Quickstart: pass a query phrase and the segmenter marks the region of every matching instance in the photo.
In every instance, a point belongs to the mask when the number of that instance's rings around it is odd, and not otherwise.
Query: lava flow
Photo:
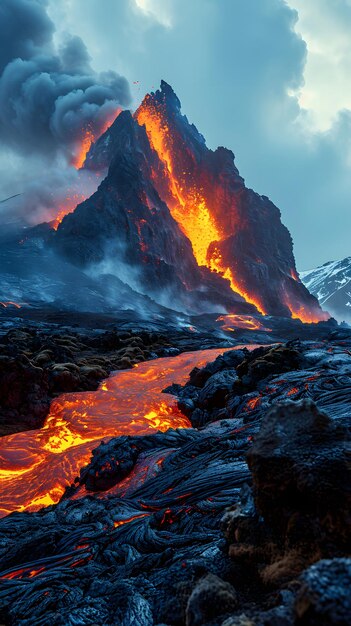
[[[291,317],[294,319],[300,319],[304,323],[317,323],[321,321],[326,321],[330,318],[330,314],[317,308],[314,310],[303,305],[295,302],[290,298],[286,295],[285,302],[291,313]]]
[[[265,327],[261,321],[252,316],[246,315],[230,314],[222,315],[217,318],[216,322],[224,322],[221,326],[222,330],[229,331],[234,331],[239,328],[253,331],[256,330],[271,332],[271,329]]]
[[[237,281],[231,268],[225,265],[221,254],[216,245],[225,238],[226,234],[215,220],[213,216],[213,211],[206,200],[203,187],[194,174],[189,171],[178,172],[179,168],[175,167],[176,144],[177,140],[176,133],[170,131],[167,121],[167,116],[164,105],[156,103],[151,96],[146,96],[136,113],[136,119],[140,125],[144,125],[150,144],[157,154],[163,165],[168,184],[168,204],[173,217],[191,242],[195,258],[200,266],[206,266],[229,280],[232,290],[241,295],[245,301],[254,305],[261,314],[265,313],[259,299],[248,293],[247,289]],[[189,162],[189,169],[194,165],[192,156],[185,145],[180,148],[187,155]],[[155,182],[161,194],[164,181],[158,181],[158,174],[154,171]],[[181,166],[182,171],[186,166]]]
[[[14,307],[15,308],[20,309],[22,305],[19,304],[15,302],[11,301],[0,301],[0,307],[6,308],[10,307]]]
[[[4,516],[13,511],[36,510],[59,501],[66,487],[72,483],[82,467],[90,460],[91,452],[102,441],[121,435],[143,435],[158,431],[165,431],[169,428],[186,428],[190,425],[188,420],[179,410],[174,396],[161,393],[163,389],[173,383],[185,384],[190,370],[195,366],[201,367],[224,352],[224,347],[159,359],[137,365],[131,370],[118,372],[102,383],[97,391],[91,392],[64,394],[52,402],[50,413],[42,429],[17,433],[0,439],[0,476],[1,492],[0,515]]]

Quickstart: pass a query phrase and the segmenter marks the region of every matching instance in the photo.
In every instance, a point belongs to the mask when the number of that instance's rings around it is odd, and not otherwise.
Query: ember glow
[[[82,137],[77,146],[76,151],[72,159],[72,164],[75,169],[79,170],[83,168],[88,152],[92,146],[102,134],[104,134],[121,112],[121,109],[117,109],[113,114],[108,117],[100,128],[96,131],[89,127],[82,131]],[[63,203],[63,205],[59,210],[52,224],[52,228],[56,231],[64,216],[74,211],[77,205],[82,202],[87,198],[87,194],[83,193],[71,193],[68,190],[68,194]]]
[[[201,367],[224,352],[224,348],[183,354],[137,365],[132,370],[120,371],[102,383],[97,391],[91,392],[64,394],[52,402],[50,413],[43,428],[39,430],[17,433],[0,439],[0,470],[1,500],[0,514],[3,516],[13,511],[36,510],[59,501],[66,487],[71,484],[79,473],[80,468],[89,462],[92,449],[98,446],[100,442],[121,435],[143,435],[172,428],[186,428],[190,425],[188,420],[179,410],[174,396],[161,393],[164,388],[173,383],[185,384],[190,370],[195,366]]]
[[[99,128],[95,130],[91,127],[88,127],[82,130],[82,137],[78,145],[74,156],[72,160],[72,165],[77,169],[81,169],[83,166],[87,155],[93,143],[95,143],[100,136],[104,134],[121,112],[121,109],[117,108],[113,113],[114,114],[108,116],[104,122]]]
[[[12,301],[0,301],[0,307],[6,308],[11,307],[13,307],[19,309],[23,306],[22,305]]]
[[[150,96],[146,96],[136,113],[136,118],[139,124],[145,126],[150,144],[163,164],[166,181],[160,181],[158,173],[153,173],[155,183],[162,195],[162,189],[166,183],[167,189],[164,195],[173,217],[192,244],[193,252],[198,264],[222,275],[225,279],[229,280],[232,290],[239,294],[249,303],[253,304],[260,313],[264,314],[263,308],[257,297],[248,293],[247,289],[236,279],[231,269],[224,264],[222,256],[215,244],[226,238],[226,234],[213,217],[214,212],[207,201],[203,185],[190,170],[195,168],[194,157],[187,149],[185,145],[180,148],[186,153],[189,164],[189,171],[184,171],[175,160],[177,152],[177,137],[170,131],[165,110],[163,104],[156,104]]]
[[[304,323],[317,323],[321,321],[326,321],[330,318],[330,314],[324,311],[316,309],[316,310],[311,309],[294,302],[290,297],[286,297],[285,302],[291,313],[291,317],[294,319],[300,319]]]
[[[253,331],[256,330],[271,332],[271,329],[265,327],[261,321],[252,316],[246,315],[229,314],[227,315],[223,315],[218,317],[216,321],[219,322],[223,322],[221,328],[226,331],[234,331],[239,328]]]
[[[85,194],[72,193],[72,195],[67,195],[64,202],[64,208],[60,209],[51,225],[54,230],[57,230],[58,226],[62,221],[65,216],[66,215],[74,211],[74,210],[79,203],[84,201],[86,197]]]
[[[77,169],[81,169],[83,167],[86,157],[86,156],[95,140],[94,134],[93,134],[92,130],[88,128],[84,133],[83,137],[79,146],[76,154],[72,162],[73,166]]]

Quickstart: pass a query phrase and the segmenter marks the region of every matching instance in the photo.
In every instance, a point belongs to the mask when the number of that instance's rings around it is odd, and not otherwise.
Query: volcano
[[[91,170],[109,169],[107,175],[95,193],[62,219],[53,235],[53,247],[69,261],[82,268],[107,268],[119,278],[128,277],[128,283],[135,289],[172,308],[191,311],[218,310],[240,314],[263,314],[299,318],[304,322],[317,322],[329,317],[299,279],[296,269],[291,235],[282,223],[279,209],[265,196],[261,196],[247,188],[235,165],[233,152],[221,146],[214,151],[207,148],[204,138],[182,113],[180,101],[170,86],[162,80],[160,89],[147,95],[135,113],[123,111],[90,149],[86,156],[84,167]]]

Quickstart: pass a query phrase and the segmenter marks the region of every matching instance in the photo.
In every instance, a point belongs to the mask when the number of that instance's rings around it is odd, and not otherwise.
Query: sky
[[[20,46],[12,51],[13,56],[26,54],[32,64],[34,58],[42,76],[48,74],[55,85],[56,108],[62,109],[62,83],[65,89],[63,102],[75,113],[77,89],[88,81],[98,85],[93,94],[93,104],[83,97],[86,115],[98,126],[98,109],[105,95],[107,106],[113,101],[135,108],[147,91],[158,89],[161,78],[170,83],[182,102],[182,110],[205,137],[210,149],[223,145],[233,150],[237,165],[248,186],[269,197],[281,209],[283,221],[292,233],[298,270],[309,269],[327,261],[351,256],[350,232],[351,222],[351,0],[2,0],[3,4],[35,5],[44,25],[37,36],[36,47],[45,47],[46,60],[43,65],[41,52],[29,50],[25,32]],[[5,118],[0,125],[0,192],[17,193],[19,177],[26,181],[36,176],[35,168],[42,171],[48,148],[55,163],[54,178],[60,178],[57,165],[69,151],[74,140],[67,132],[64,115],[46,120],[46,106],[36,100],[32,110],[38,124],[38,106],[50,130],[38,140],[31,138],[26,145],[17,123],[7,130]],[[0,77],[0,106],[4,88]],[[6,86],[13,85],[10,73]]]

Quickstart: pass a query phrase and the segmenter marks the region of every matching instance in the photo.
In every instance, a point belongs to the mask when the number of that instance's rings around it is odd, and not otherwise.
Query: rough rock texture
[[[34,513],[14,513],[0,521],[0,619],[12,626],[90,625],[105,624],[179,626],[204,623],[208,626],[344,626],[349,618],[349,562],[345,557],[347,484],[330,466],[342,467],[345,456],[345,428],[349,420],[351,379],[351,336],[338,330],[327,342],[298,342],[283,348],[298,357],[298,368],[288,371],[281,358],[282,372],[258,378],[257,389],[249,389],[236,375],[218,421],[211,421],[217,408],[207,409],[210,423],[199,429],[182,429],[138,437],[119,437],[99,446],[78,480],[59,504]],[[217,373],[236,370],[248,355],[245,350],[236,356],[230,351],[203,369],[193,370],[185,391],[192,387],[193,401]],[[251,487],[251,474],[245,460],[248,452],[253,464],[254,491]],[[274,467],[278,456],[283,470],[270,473],[270,458]],[[300,403],[301,396],[317,402],[318,410],[310,403]],[[285,498],[287,486],[292,494],[289,510]],[[253,356],[252,362],[263,357],[262,351]],[[288,477],[287,468],[293,458],[294,464]],[[274,493],[274,512],[269,508]],[[300,497],[299,488],[309,499]]]
[[[201,626],[212,619],[230,612],[237,608],[238,600],[235,589],[230,584],[225,582],[213,574],[209,574],[200,579],[194,588],[188,600],[186,611],[186,626]]]
[[[152,167],[158,167],[156,154],[150,146],[144,127],[140,126],[126,110],[120,114],[114,124],[114,151],[108,175],[93,196],[78,206],[74,212],[64,218],[56,233],[54,241],[55,248],[71,261],[81,266],[97,264],[105,259],[109,261],[112,272],[123,272],[128,265],[128,280],[136,289],[154,297],[163,303],[184,310],[200,310],[205,307],[200,303],[212,301],[222,306],[226,305],[241,313],[254,311],[253,307],[231,291],[229,283],[219,277],[199,268],[194,257],[190,242],[182,232],[153,184]]]
[[[314,542],[319,545],[319,549],[327,554],[329,549],[335,553],[336,547],[345,550],[350,537],[351,527],[351,461],[350,432],[347,426],[319,411],[316,405],[308,399],[297,402],[288,401],[271,409],[264,417],[261,428],[247,456],[249,466],[252,472],[256,507],[270,527],[283,535],[288,543],[295,545],[300,541],[311,548]]]
[[[270,314],[290,316],[291,312],[316,320],[324,318],[318,303],[297,277],[290,234],[280,221],[280,212],[267,198],[247,189],[235,166],[232,152],[220,147],[214,152],[208,149],[202,136],[180,111],[180,102],[169,85],[162,81],[160,90],[147,96],[133,118],[128,111],[122,112],[111,127],[98,141],[87,158],[85,167],[98,168],[109,166],[108,174],[96,193],[63,219],[56,233],[54,246],[70,260],[81,266],[98,263],[107,257],[118,272],[123,272],[123,264],[128,264],[129,274],[142,291],[160,299],[162,290],[167,289],[174,305],[194,310],[213,304],[225,306],[231,311],[250,312],[255,311],[253,303]]]
[[[295,603],[296,626],[349,626],[351,616],[351,559],[340,558],[331,560],[323,560],[312,566],[301,576],[302,586],[298,593]]]

